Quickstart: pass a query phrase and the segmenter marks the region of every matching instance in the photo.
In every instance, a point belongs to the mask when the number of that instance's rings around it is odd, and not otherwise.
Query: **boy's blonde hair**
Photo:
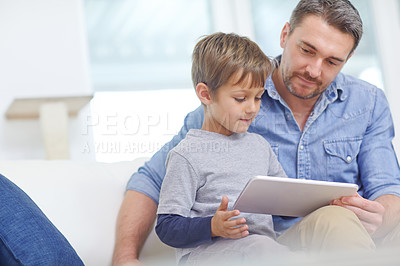
[[[195,88],[200,83],[205,83],[210,89],[210,93],[214,94],[216,90],[228,81],[235,74],[240,75],[235,84],[236,85],[241,83],[247,81],[246,77],[250,77],[250,88],[260,87],[264,87],[266,78],[270,75],[273,68],[270,60],[262,51],[257,44],[246,37],[243,37],[233,33],[228,34],[222,33],[215,33],[204,37],[197,43],[194,49],[192,57],[192,81]]]

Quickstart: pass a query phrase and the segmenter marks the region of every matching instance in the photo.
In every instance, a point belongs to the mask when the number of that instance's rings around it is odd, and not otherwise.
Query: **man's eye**
[[[301,50],[305,53],[310,53],[310,51],[304,48],[301,48]]]
[[[234,98],[237,102],[241,102],[245,101],[245,98]]]
[[[333,66],[336,66],[338,64],[334,62],[330,60],[329,59],[328,63]]]
[[[259,101],[263,98],[259,97],[255,97],[256,102],[257,101]]]

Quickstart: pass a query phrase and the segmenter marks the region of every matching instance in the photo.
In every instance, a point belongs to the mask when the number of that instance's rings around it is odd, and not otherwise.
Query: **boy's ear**
[[[196,87],[196,93],[198,97],[203,104],[208,105],[212,102],[211,98],[210,91],[209,87],[204,83],[198,83]]]

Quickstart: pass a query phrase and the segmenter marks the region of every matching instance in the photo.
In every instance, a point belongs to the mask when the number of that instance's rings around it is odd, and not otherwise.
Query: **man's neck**
[[[295,119],[299,126],[302,132],[304,128],[309,116],[312,111],[315,104],[319,97],[317,97],[310,99],[302,99],[291,94],[283,82],[280,67],[276,68],[272,75],[272,80],[278,93],[283,100],[287,103],[293,114]]]

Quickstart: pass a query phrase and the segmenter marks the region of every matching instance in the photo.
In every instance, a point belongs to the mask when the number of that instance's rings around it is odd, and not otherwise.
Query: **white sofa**
[[[131,162],[105,163],[62,161],[47,161],[43,160],[33,161],[0,161],[0,173],[7,177],[25,191],[64,235],[75,249],[86,265],[111,265],[114,242],[117,215],[123,198],[126,184],[131,175],[144,163],[145,159],[138,159]],[[145,245],[140,259],[148,265],[162,265],[175,263],[175,257],[173,249],[168,247],[159,241],[153,230]]]
[[[117,215],[123,198],[126,184],[132,173],[145,162],[144,158],[129,162],[107,163],[63,161],[0,161],[0,173],[6,176],[26,192],[35,202],[64,235],[75,249],[86,265],[92,266],[111,265],[114,242]],[[347,254],[339,256],[320,257],[316,256],[310,257],[303,254],[287,254],[283,257],[279,256],[273,257],[264,264],[271,265],[327,265],[399,265],[398,247],[369,254]],[[146,265],[175,265],[175,254],[173,249],[163,244],[155,234],[153,230],[146,242],[140,258]],[[264,265],[263,261],[260,265]]]

